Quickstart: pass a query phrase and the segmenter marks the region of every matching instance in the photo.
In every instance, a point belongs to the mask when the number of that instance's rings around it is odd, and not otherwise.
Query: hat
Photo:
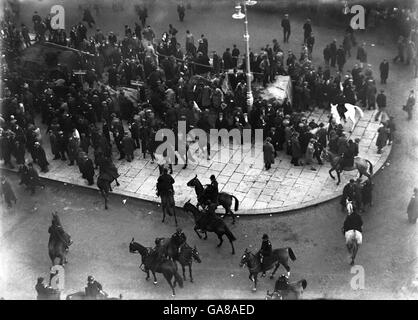
[[[210,180],[215,180],[216,179],[214,175],[213,174],[210,176]]]
[[[89,275],[87,279],[89,282],[94,281],[94,277],[90,275]]]
[[[262,239],[264,240],[269,238],[267,234],[263,234]]]
[[[270,142],[272,140],[271,137],[267,137],[266,140],[266,142]]]
[[[181,228],[177,228],[176,231],[177,232],[179,233],[183,231],[182,230]]]
[[[354,179],[349,179],[351,180],[348,182],[353,183],[356,181]]]

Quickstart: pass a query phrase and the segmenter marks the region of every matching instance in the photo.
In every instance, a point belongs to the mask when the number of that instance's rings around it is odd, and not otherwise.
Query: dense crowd
[[[30,153],[33,161],[44,172],[48,171],[49,162],[42,145],[45,141],[34,121],[36,114],[40,113],[42,122],[47,128],[53,160],[69,160],[69,166],[77,162],[84,177],[93,185],[94,170],[106,159],[112,159],[112,142],[116,145],[120,158],[132,162],[134,149],[140,148],[144,159],[149,153],[153,160],[156,147],[155,134],[159,128],[172,128],[175,132],[178,120],[186,120],[188,129],[197,127],[209,132],[210,128],[224,129],[262,128],[271,146],[264,156],[272,160],[282,150],[286,150],[295,166],[301,165],[304,157],[306,164],[311,164],[314,158],[321,164],[321,153],[325,147],[351,161],[358,151],[358,141],[349,140],[341,125],[331,119],[329,123],[316,123],[305,115],[316,108],[328,109],[331,102],[337,104],[340,116],[344,118],[344,103],[358,104],[364,109],[375,109],[377,104],[381,112],[386,106],[386,97],[377,95],[376,82],[368,61],[365,45],[357,45],[353,30],[347,29],[340,47],[335,39],[323,51],[325,65],[316,67],[312,63],[312,54],[315,41],[310,20],[306,21],[303,27],[305,40],[299,58],[290,50],[285,54],[276,38],[256,54],[250,52],[251,69],[255,74],[253,86],[267,86],[279,75],[289,75],[293,84],[292,101],[264,100],[257,94],[252,110],[247,109],[246,96],[245,59],[236,46],[226,49],[222,56],[213,51],[210,56],[208,39],[202,34],[196,44],[193,35],[188,29],[184,48],[177,40],[177,29],[170,24],[159,40],[143,14],[133,28],[126,24],[124,36],[119,38],[111,31],[106,35],[98,28],[89,38],[87,30],[96,24],[88,8],[83,14],[83,21],[72,27],[68,39],[64,30],[53,30],[47,27],[50,17],[42,19],[36,11],[32,17],[35,39],[30,39],[28,27],[22,24],[20,30],[11,19],[2,22],[2,40],[14,54],[38,41],[48,41],[79,50],[79,64],[87,72],[82,78],[63,65],[58,65],[54,72],[40,74],[37,80],[24,79],[18,71],[15,56],[6,54],[3,73],[6,86],[2,87],[1,140],[1,157],[8,166],[13,167],[12,156],[18,165],[25,165],[25,150]],[[381,116],[383,130],[388,138],[379,139],[379,152],[394,131],[394,120]],[[357,46],[357,64],[344,74],[345,61],[351,54],[351,49]],[[389,73],[387,60],[380,64],[380,83],[386,83]],[[412,26],[408,38],[415,46],[417,25]],[[90,160],[92,147],[95,161]],[[137,8],[142,13],[145,8]]]

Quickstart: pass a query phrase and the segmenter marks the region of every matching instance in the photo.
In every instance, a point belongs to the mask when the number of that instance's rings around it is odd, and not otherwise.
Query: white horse
[[[358,122],[364,115],[364,114],[361,108],[357,106],[347,103],[343,104],[347,110],[344,114],[346,118],[346,119],[350,119],[352,121],[353,125],[350,131],[349,130],[350,134],[354,129],[355,126]],[[333,119],[335,119],[337,125],[341,123],[341,119],[337,109],[337,104],[331,104],[331,114]],[[358,120],[356,122],[356,110],[357,110],[360,116]]]

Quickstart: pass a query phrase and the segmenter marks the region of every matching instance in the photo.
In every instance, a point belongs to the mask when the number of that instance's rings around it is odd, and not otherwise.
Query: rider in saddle
[[[172,239],[177,246],[178,248],[178,254],[180,254],[182,247],[185,245],[186,241],[186,236],[182,230],[181,228],[177,228],[175,233],[173,234]]]
[[[264,257],[267,257],[271,255],[272,251],[272,247],[271,243],[267,234],[264,234],[262,237],[262,243],[261,248],[259,252],[259,257],[261,265],[263,272],[262,276],[263,278],[266,274],[264,267],[265,267],[263,263],[264,259]]]
[[[342,207],[342,211],[346,210],[345,209],[346,204],[346,200],[349,199],[350,201],[354,201],[356,199],[355,194],[356,192],[355,181],[354,179],[350,179],[349,183],[344,187],[342,196],[340,202],[340,203]]]
[[[211,175],[210,178],[211,182],[207,187],[205,190],[206,195],[208,200],[212,203],[217,204],[218,202],[218,193],[219,195],[218,187],[218,183],[214,175]]]
[[[168,169],[164,167],[162,175],[160,175],[157,181],[157,196],[159,196],[163,193],[165,193],[172,192],[174,195],[174,190],[173,185],[175,181],[172,176],[168,173]]]
[[[345,106],[344,97],[343,95],[339,95],[336,99],[337,105],[337,110],[341,120],[345,120],[343,121],[347,122],[345,115],[345,112],[347,112],[347,110]]]
[[[99,282],[95,280],[93,276],[89,275],[87,279],[87,285],[85,289],[85,294],[87,298],[94,299],[98,299],[102,298],[107,297],[107,294],[103,291],[103,287],[102,286]]]
[[[356,146],[356,144],[350,139],[348,142],[346,150],[343,154],[340,160],[340,166],[341,170],[347,167],[352,167],[354,164],[354,158],[358,152]]]
[[[155,246],[152,250],[151,248],[150,256],[154,259],[151,260],[155,263],[159,263],[163,261],[164,259],[164,254],[161,249],[161,243],[163,239],[164,238],[156,238],[155,241]]]
[[[288,277],[286,275],[282,274],[276,282],[275,287],[275,292],[283,290],[287,290],[288,289],[289,281]]]
[[[70,235],[66,234],[62,227],[54,220],[53,219],[49,232],[55,231],[55,232],[63,243],[64,243],[65,247],[65,250],[68,251],[69,249],[69,247],[73,242],[69,236]]]

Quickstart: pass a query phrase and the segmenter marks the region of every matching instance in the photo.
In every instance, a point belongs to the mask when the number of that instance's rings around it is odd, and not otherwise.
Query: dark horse
[[[149,280],[150,276],[149,273],[150,269],[154,278],[154,284],[157,284],[157,281],[155,273],[162,273],[169,284],[172,290],[172,295],[175,296],[175,288],[177,282],[182,289],[183,285],[183,280],[177,271],[177,266],[175,262],[166,259],[162,261],[156,261],[156,259],[150,255],[151,248],[147,248],[134,241],[133,237],[129,245],[129,251],[132,253],[137,253],[141,254],[142,262],[141,266],[143,265],[145,269],[141,269],[147,274],[146,280]],[[171,281],[174,275],[174,282]]]
[[[296,282],[286,283],[284,287],[282,284],[282,279],[286,279],[286,275],[281,275],[279,279],[276,282],[275,287],[273,292],[271,293],[267,290],[266,300],[296,300],[300,299],[303,293],[307,286],[307,280],[303,279]]]
[[[275,268],[270,276],[271,280],[281,263],[286,270],[289,276],[290,272],[290,268],[288,264],[289,256],[292,261],[296,261],[296,257],[291,248],[287,247],[288,248],[282,248],[276,249],[272,251],[271,255],[264,257],[263,263],[264,267],[262,267],[259,259],[258,254],[254,254],[250,251],[247,248],[241,258],[240,267],[247,266],[250,273],[249,278],[254,284],[253,291],[257,291],[257,279],[258,273]]]
[[[57,257],[60,265],[64,265],[67,261],[66,257],[68,250],[68,246],[72,244],[71,238],[64,230],[61,224],[58,214],[55,212],[52,213],[52,223],[48,230],[50,234],[49,240],[48,244],[49,256],[54,265]]]
[[[234,211],[237,211],[239,207],[239,200],[234,196],[224,192],[220,192],[218,195],[218,202],[225,210],[225,215],[230,214],[233,220],[233,225],[235,222],[235,216],[231,208],[232,204],[232,200],[235,199],[235,204]],[[197,194],[198,205],[202,206],[208,199],[203,186],[199,180],[196,176],[188,182],[187,181],[187,186],[195,188],[196,196]]]
[[[232,250],[232,254],[235,254],[235,251],[233,243],[236,239],[223,220],[213,215],[202,213],[198,208],[191,204],[189,199],[185,204],[183,208],[186,212],[192,212],[195,222],[194,230],[200,239],[202,238],[198,231],[199,230],[205,234],[204,240],[208,239],[207,238],[207,232],[214,232],[218,237],[220,242],[217,247],[221,246],[223,242],[223,235],[225,234],[231,244]]]
[[[373,164],[369,160],[359,157],[354,157],[354,163],[352,167],[347,167],[341,168],[340,162],[341,156],[335,154],[328,150],[324,150],[325,159],[329,161],[331,165],[331,169],[329,170],[329,174],[331,178],[335,180],[335,178],[332,174],[333,170],[337,172],[338,182],[337,180],[337,185],[339,185],[341,181],[340,176],[341,171],[349,171],[358,170],[359,174],[360,174],[359,179],[364,175],[371,181],[371,177],[373,174]]]
[[[193,260],[201,264],[201,259],[195,245],[193,249],[186,242],[181,248],[179,253],[178,247],[174,242],[172,238],[170,239],[161,238],[160,241],[161,250],[164,255],[170,258],[174,261],[178,261],[182,267],[183,275],[183,279],[186,280],[185,272],[185,268],[187,265],[189,269],[190,281],[193,282],[192,271],[192,264]]]

